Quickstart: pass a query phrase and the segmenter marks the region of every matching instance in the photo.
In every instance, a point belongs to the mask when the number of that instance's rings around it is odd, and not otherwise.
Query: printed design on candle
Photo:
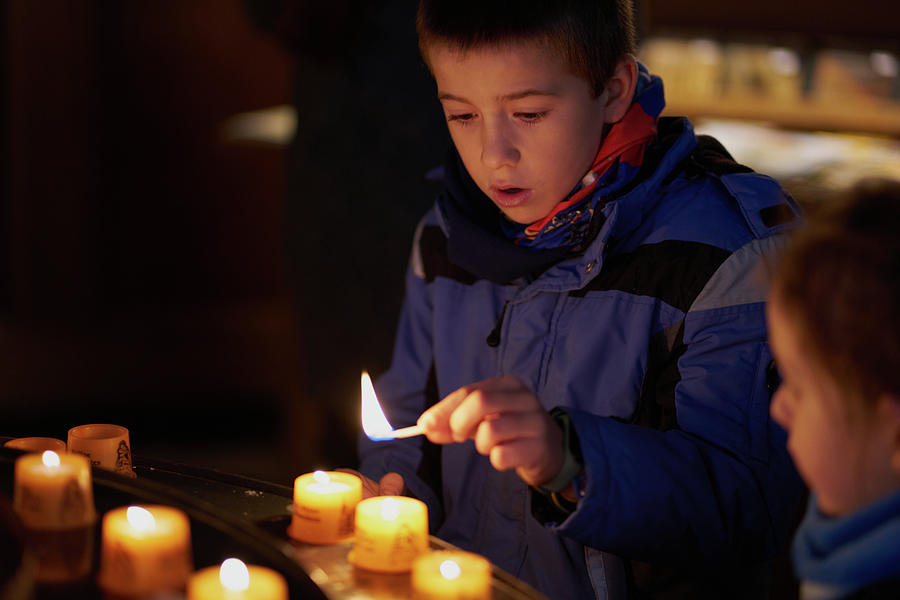
[[[351,505],[346,503],[343,503],[341,511],[341,516],[339,524],[339,531],[341,536],[349,536],[353,534],[354,529],[355,503]]]
[[[69,450],[70,453],[77,454],[85,457],[89,460],[91,467],[99,467],[101,463],[99,460],[94,460],[91,455],[91,454],[85,451],[76,449],[74,450]]]
[[[397,557],[401,560],[409,560],[419,555],[421,550],[418,540],[410,526],[404,523],[398,529],[396,536],[393,541],[392,555]]]
[[[67,523],[78,524],[85,522],[88,518],[87,504],[83,495],[82,491],[76,478],[72,477],[64,484],[62,500],[60,507],[60,523]]]
[[[117,456],[115,465],[117,470],[131,470],[132,462],[130,454],[130,449],[123,439],[118,443],[117,452]]]
[[[121,543],[115,543],[107,548],[103,558],[103,563],[105,568],[108,572],[108,576],[115,579],[125,581],[133,581],[136,576],[136,572],[132,556],[128,549]]]

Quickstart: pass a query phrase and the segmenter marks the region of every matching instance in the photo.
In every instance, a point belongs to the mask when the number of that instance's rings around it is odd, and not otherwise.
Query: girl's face
[[[804,350],[800,336],[790,314],[786,313],[776,293],[767,305],[770,344],[783,380],[771,401],[771,415],[788,433],[788,449],[800,473],[816,497],[819,509],[827,515],[838,516],[850,513],[869,503],[900,489],[900,474],[891,461],[897,451],[897,400],[887,396],[870,405],[843,393],[830,373]],[[859,406],[849,405],[854,399]]]

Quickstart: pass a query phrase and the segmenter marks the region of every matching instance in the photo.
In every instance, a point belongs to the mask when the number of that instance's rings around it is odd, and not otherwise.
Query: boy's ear
[[[605,121],[610,124],[615,123],[622,119],[631,105],[636,87],[638,69],[635,57],[629,54],[622,57],[617,63],[613,73],[605,85],[601,98],[604,102],[605,116]]]

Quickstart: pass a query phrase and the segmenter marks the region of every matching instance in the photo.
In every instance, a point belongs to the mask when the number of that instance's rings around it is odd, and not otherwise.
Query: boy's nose
[[[516,164],[520,158],[520,154],[504,125],[500,122],[484,126],[482,133],[482,154],[481,158],[484,165],[492,169],[497,169],[504,166],[511,166]]]

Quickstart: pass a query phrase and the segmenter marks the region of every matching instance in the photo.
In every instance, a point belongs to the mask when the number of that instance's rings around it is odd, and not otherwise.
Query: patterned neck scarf
[[[602,207],[601,201],[629,184],[639,172],[644,156],[645,149],[656,135],[658,118],[664,106],[662,79],[656,76],[651,76],[642,64],[638,63],[638,78],[634,101],[622,119],[611,127],[604,138],[590,169],[568,197],[562,201],[543,219],[527,225],[516,223],[502,215],[501,226],[505,234],[519,246],[535,248],[551,248],[577,245],[583,240],[595,210]]]

